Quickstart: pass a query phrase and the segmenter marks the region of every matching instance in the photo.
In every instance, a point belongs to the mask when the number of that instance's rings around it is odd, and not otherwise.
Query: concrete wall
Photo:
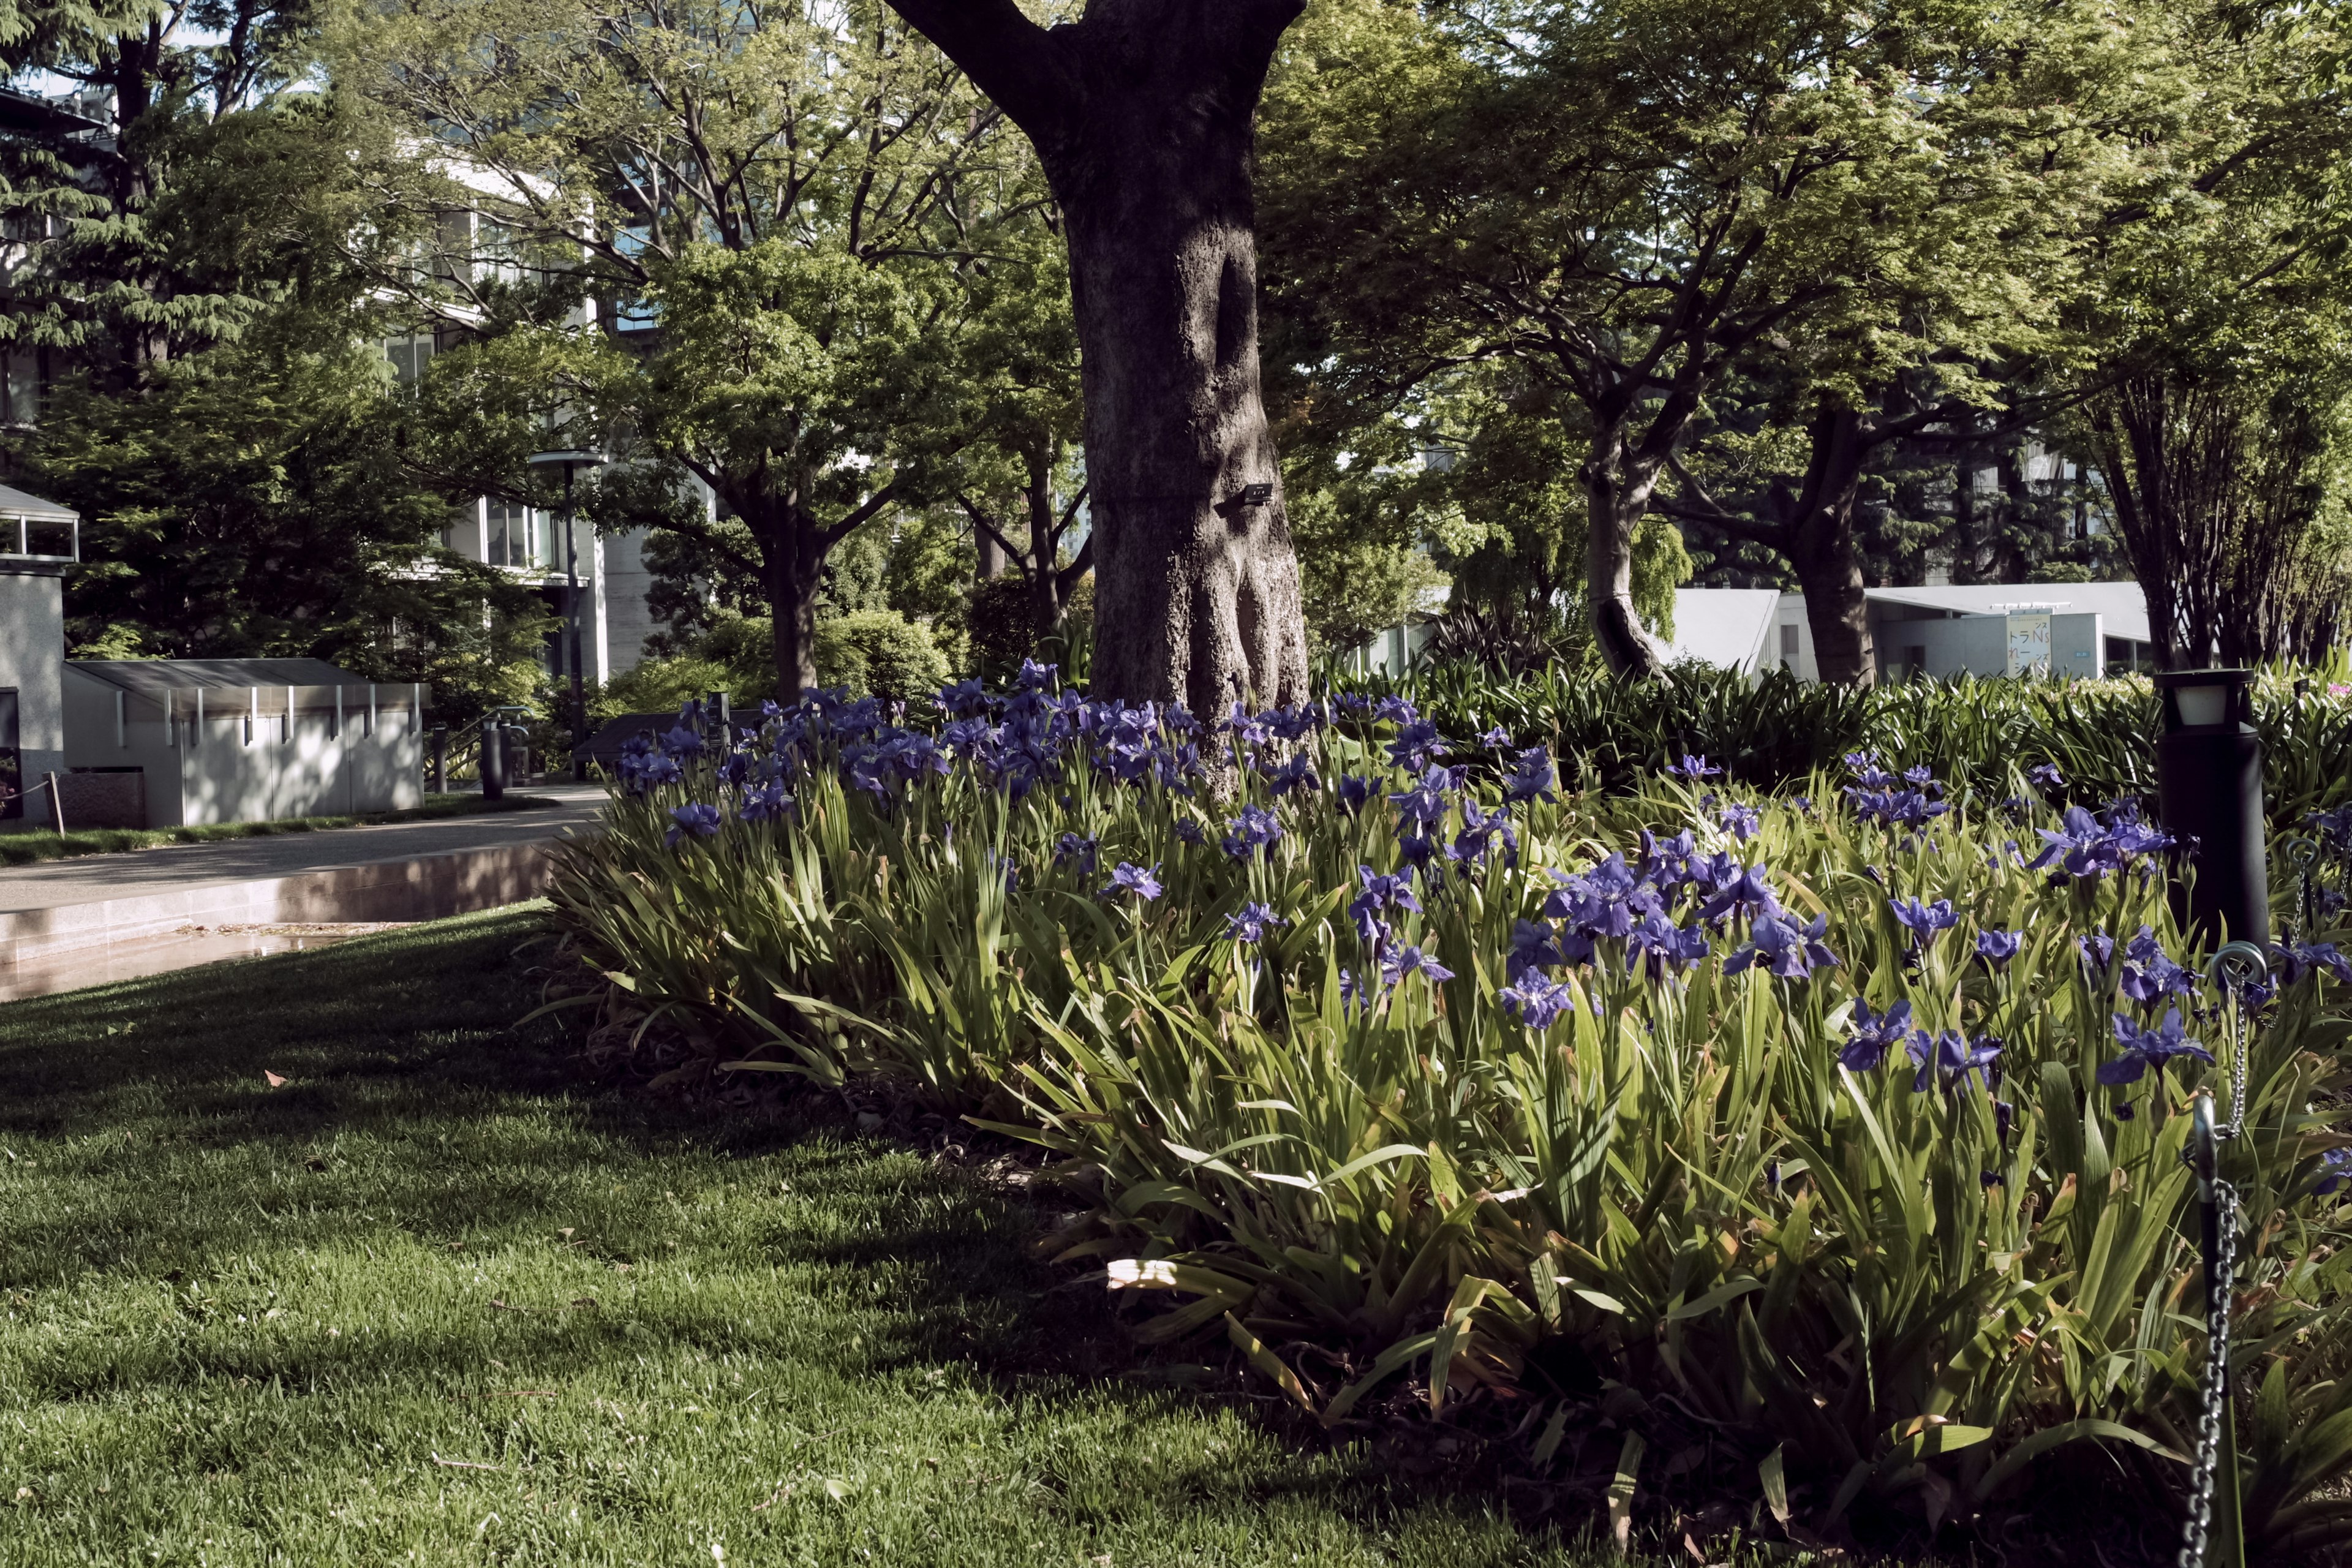
[[[20,817],[0,821],[0,832],[55,827],[52,808],[47,792],[34,793],[47,773],[66,770],[61,686],[64,648],[61,579],[55,568],[26,563],[0,563],[0,689],[14,689],[17,694],[21,783],[27,794]]]
[[[371,687],[214,688],[174,691],[169,702],[121,692],[109,681],[67,670],[68,754],[74,766],[137,766],[144,772],[148,826],[255,821],[414,808],[422,804],[422,740],[413,686],[387,686]]]
[[[1940,679],[1973,674],[1979,677],[2004,676],[2008,671],[2008,616],[1986,615],[1945,618],[1882,618],[1873,628],[1882,679],[1919,672],[1909,668],[1920,653],[1925,653],[1924,674]],[[2100,616],[2094,614],[2052,615],[2052,677],[2090,678],[2104,674]]]

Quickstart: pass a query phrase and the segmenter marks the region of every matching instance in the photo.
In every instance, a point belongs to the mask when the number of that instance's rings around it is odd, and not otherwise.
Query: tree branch
[[[1078,102],[1077,85],[1066,67],[1062,41],[1023,14],[1013,0],[887,0],[892,8],[958,65],[984,94],[1034,139],[1045,142]]]

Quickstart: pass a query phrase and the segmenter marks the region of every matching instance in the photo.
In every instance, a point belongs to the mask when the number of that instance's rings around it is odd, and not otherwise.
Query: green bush
[[[952,675],[946,658],[934,643],[928,628],[891,610],[860,612],[817,623],[814,659],[821,686],[846,686],[854,696],[872,695],[888,700],[910,700],[928,696],[948,683]]]
[[[781,721],[751,748],[790,761],[789,795],[723,792],[705,760],[679,784],[614,799],[606,837],[569,847],[552,898],[587,973],[605,973],[610,1039],[666,1018],[721,1058],[832,1086],[872,1077],[1053,1152],[1085,1211],[1055,1241],[1062,1260],[1102,1270],[1120,1299],[1168,1304],[1140,1326],[1144,1342],[1224,1341],[1281,1395],[1333,1424],[1408,1376],[1432,1411],[1483,1398],[1536,1466],[1608,1415],[1623,1455],[1715,1452],[1738,1496],[1767,1495],[1820,1531],[1856,1515],[1999,1525],[2062,1446],[2095,1443],[2132,1486],[2178,1494],[2195,1431],[2202,1357],[2195,1188],[2181,1161],[2192,1091],[2245,1085],[2246,1128],[2223,1156],[2242,1205],[2238,1339],[2246,1522],[2255,1557],[2279,1560],[2352,1534],[2337,1489],[2352,1458],[2352,1204],[2325,1179],[2350,1139],[2334,1124],[2351,1088],[2345,985],[2306,963],[2250,1018],[2200,984],[2149,860],[2074,876],[2026,862],[2056,816],[2013,763],[1999,791],[1917,799],[1908,822],[1858,818],[1828,773],[1801,776],[1805,805],[1722,780],[1636,779],[1620,795],[1549,798],[1542,766],[1464,782],[1396,764],[1402,731],[1353,719],[1242,770],[1229,802],[1173,791],[1137,759],[1171,758],[1184,737],[1106,720],[1065,741],[1034,696],[946,774],[826,751],[839,725]],[[2136,1037],[2177,1005],[2211,1056],[2129,1059],[2117,1016]],[[1869,1030],[1901,1005],[1907,1028]]]

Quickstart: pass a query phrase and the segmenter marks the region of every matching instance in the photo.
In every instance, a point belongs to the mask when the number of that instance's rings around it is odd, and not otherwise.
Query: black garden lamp
[[[2252,669],[2203,669],[2158,672],[2153,676],[2162,701],[2162,732],[2156,742],[2158,810],[2164,828],[2178,839],[2195,875],[2193,889],[2176,879],[2172,891],[2173,913],[2216,946],[2228,940],[2268,943],[2269,920],[2262,749],[2252,721]]]
[[[561,468],[563,489],[562,516],[565,539],[567,649],[564,657],[569,667],[572,704],[572,775],[577,782],[587,777],[587,736],[583,665],[583,633],[577,555],[577,533],[573,500],[573,480],[576,470],[602,466],[609,460],[602,452],[580,449],[537,452],[526,460],[532,468]]]

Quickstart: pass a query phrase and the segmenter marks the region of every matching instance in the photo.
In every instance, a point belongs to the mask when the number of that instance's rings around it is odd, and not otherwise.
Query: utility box
[[[23,492],[0,485],[0,833],[55,827],[55,776],[66,771],[61,678],[64,647],[62,573],[78,559],[78,513]]]

